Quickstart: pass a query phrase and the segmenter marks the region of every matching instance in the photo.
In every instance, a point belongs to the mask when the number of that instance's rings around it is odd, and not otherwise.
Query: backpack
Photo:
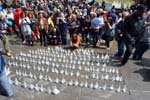
[[[106,28],[104,32],[104,35],[110,37],[114,37],[115,35],[115,24],[113,24],[112,27],[112,29]]]

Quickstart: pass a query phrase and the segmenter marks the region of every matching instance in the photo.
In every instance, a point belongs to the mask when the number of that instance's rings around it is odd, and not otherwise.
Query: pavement
[[[122,83],[127,85],[127,87],[128,91],[125,93],[119,93],[113,92],[106,90],[107,91],[92,89],[88,88],[84,88],[73,86],[59,85],[57,86],[63,87],[60,89],[62,89],[61,93],[60,93],[56,95],[45,93],[38,92],[13,85],[14,95],[15,96],[10,97],[0,96],[0,100],[150,100],[150,75],[150,51],[147,51],[144,55],[143,59],[140,61],[134,61],[130,59],[128,63],[124,66],[120,67],[117,66],[118,59],[113,59],[113,66],[111,67],[118,68],[123,77],[124,83]],[[38,48],[46,49],[46,47],[41,47],[38,43],[34,46],[33,47],[31,46],[22,45],[21,41],[17,38],[14,37],[16,36],[8,36],[10,39],[10,45],[12,52],[13,50],[13,55],[15,55],[21,51],[26,52],[30,49],[31,50],[35,50]],[[114,54],[117,50],[115,46],[112,46],[112,49],[108,50],[101,48],[95,48],[87,47],[83,49],[92,49],[96,52],[103,53],[105,52],[106,53]],[[12,74],[10,75],[12,78],[13,79],[14,72],[15,74],[15,69],[14,71],[12,67]],[[27,78],[23,80],[27,80],[28,82],[32,82],[32,80]],[[6,61],[8,61],[11,59],[6,57]],[[49,84],[44,81],[45,82],[40,82],[44,84]],[[54,48],[54,46],[49,46],[50,48]],[[0,47],[2,47],[2,45],[0,42]],[[50,85],[55,85],[54,83]],[[113,83],[116,84],[118,83]]]

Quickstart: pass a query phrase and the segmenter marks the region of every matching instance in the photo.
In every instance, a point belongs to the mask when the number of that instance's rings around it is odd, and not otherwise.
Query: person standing
[[[33,45],[32,33],[31,26],[30,28],[31,23],[29,18],[24,11],[23,13],[22,11],[21,16],[21,20],[20,18],[19,23],[21,27],[21,31],[25,39],[23,42],[23,43],[27,43],[26,42],[30,45]]]
[[[125,18],[124,25],[123,36],[125,43],[126,49],[125,53],[121,62],[121,65],[125,65],[129,59],[130,56],[134,47],[136,44],[137,43],[138,43],[141,37],[141,36],[144,32],[144,26],[145,22],[143,16],[146,11],[146,9],[144,5],[138,5],[135,12],[127,17]]]
[[[77,19],[77,16],[74,14],[72,14],[69,18],[68,28],[69,30],[70,37],[75,33],[78,31],[80,23],[79,25],[79,23]]]
[[[66,18],[65,17],[64,13],[61,13],[61,18],[59,20],[59,27],[61,34],[61,40],[63,45],[66,45],[67,43],[67,36],[68,32],[67,34],[68,28],[68,23]]]
[[[129,12],[125,11],[123,13],[122,11],[122,16],[120,17],[122,17],[120,21],[116,24],[115,33],[115,38],[117,42],[118,50],[118,51],[115,55],[115,57],[123,57],[125,49],[125,45],[123,37],[123,32],[122,31],[124,27],[123,26],[124,21],[125,19],[129,14]]]
[[[21,36],[22,41],[24,41],[24,37],[22,33],[21,35],[21,28],[19,22],[20,16],[22,12],[22,10],[20,6],[18,4],[14,10],[13,14],[14,18],[14,23],[13,27],[14,31],[15,32],[17,36]],[[15,29],[18,28],[19,30],[19,32]],[[18,27],[15,27],[16,26]]]
[[[93,47],[96,47],[96,45],[98,41],[98,37],[100,25],[100,20],[97,16],[97,14],[92,12],[91,14],[92,14],[91,27],[92,34],[91,32],[91,34],[93,38]]]
[[[85,17],[83,28],[84,32],[83,30],[84,34],[85,42],[87,45],[90,41],[88,40],[90,40],[91,30],[91,19],[89,15]]]
[[[2,40],[5,51],[5,54],[10,57],[11,55],[11,51],[9,47],[9,43],[8,38],[6,35],[6,31],[7,33],[6,29],[7,25],[6,27],[6,21],[2,19],[2,15],[0,15],[0,39]]]
[[[49,45],[47,43],[47,36],[49,28],[48,21],[47,19],[43,17],[43,13],[41,12],[39,12],[37,21],[35,22],[35,26],[36,30],[40,36],[40,42],[42,47],[43,43],[44,43],[44,47],[45,46]]]

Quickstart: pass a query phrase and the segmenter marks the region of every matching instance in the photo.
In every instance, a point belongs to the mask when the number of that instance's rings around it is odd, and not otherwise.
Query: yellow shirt
[[[54,23],[52,19],[50,18],[48,18],[48,25],[50,25],[53,29],[54,27]]]

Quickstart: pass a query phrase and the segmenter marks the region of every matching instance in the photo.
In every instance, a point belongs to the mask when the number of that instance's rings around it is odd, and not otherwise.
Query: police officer
[[[124,22],[124,28],[123,32],[124,30],[123,34],[124,32],[123,36],[125,43],[126,49],[125,53],[121,62],[121,65],[125,65],[127,62],[131,54],[134,47],[139,40],[141,36],[144,32],[144,23],[145,25],[144,21],[145,23],[143,16],[143,15],[146,11],[146,7],[143,5],[137,5],[136,11],[132,14],[127,17],[126,18]]]

